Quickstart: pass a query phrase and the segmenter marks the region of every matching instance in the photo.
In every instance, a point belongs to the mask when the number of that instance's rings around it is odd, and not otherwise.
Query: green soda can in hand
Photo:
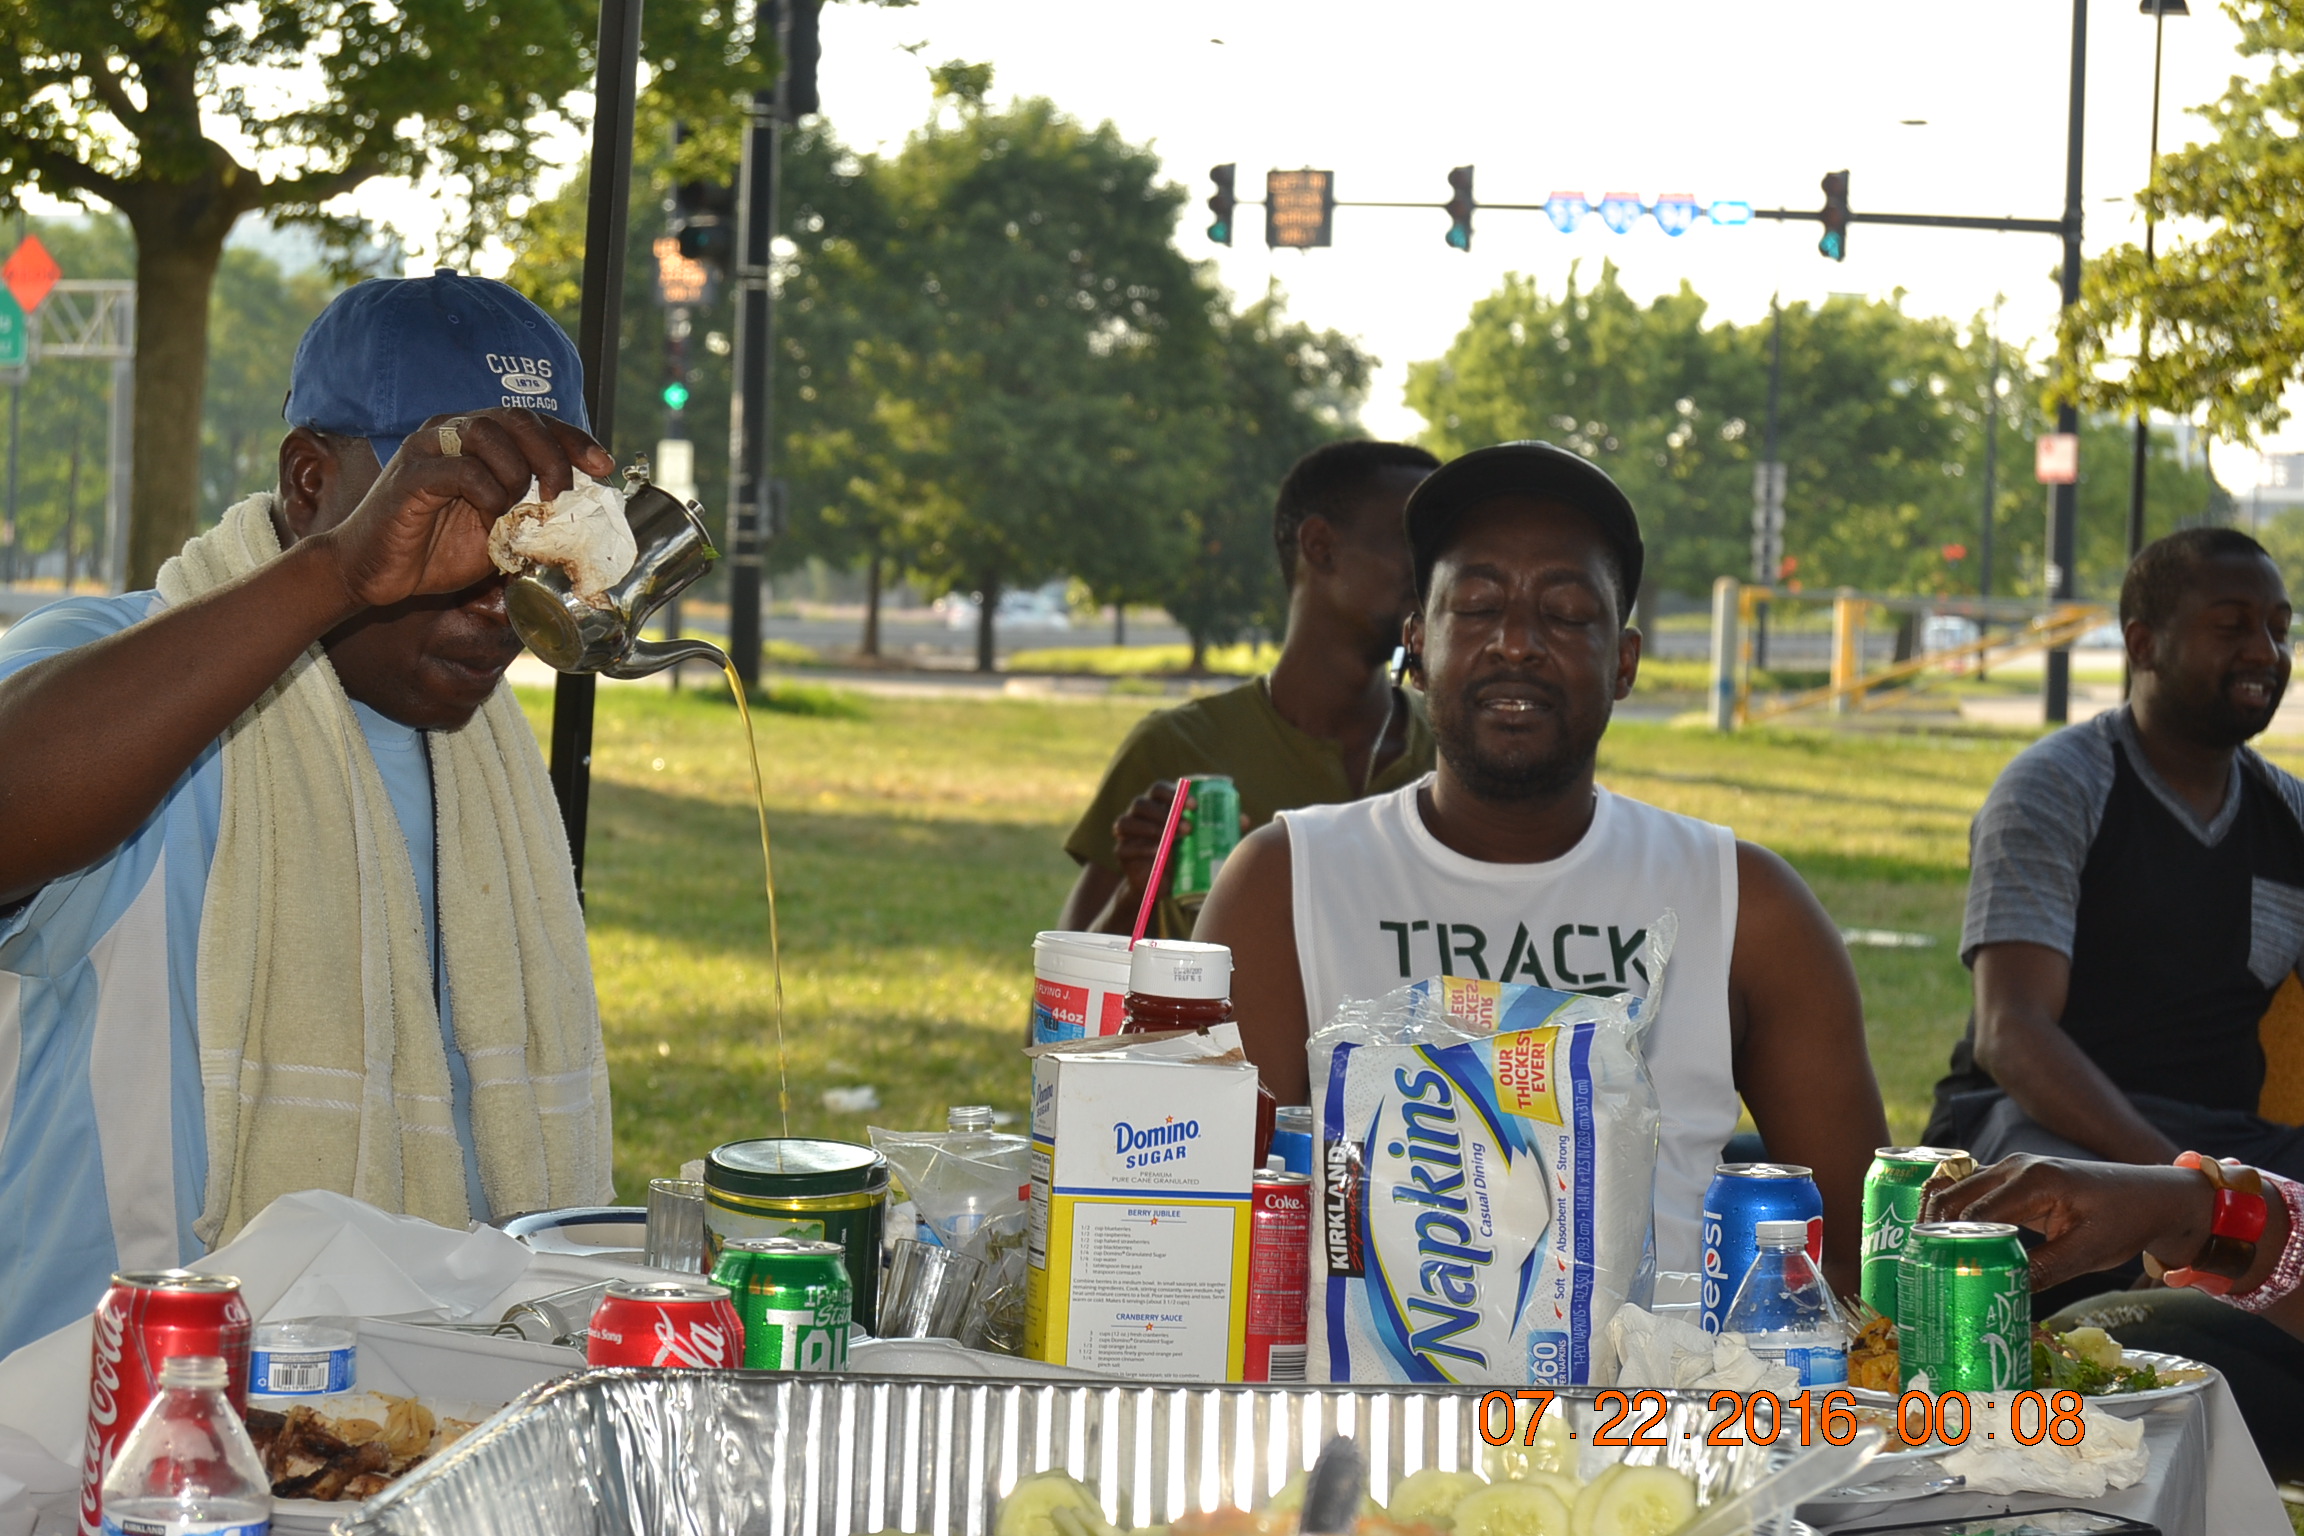
[[[836,1371],[845,1368],[854,1294],[841,1244],[790,1238],[728,1240],[712,1272],[713,1282],[728,1288],[744,1330],[744,1368],[761,1370]]]
[[[1865,1303],[1892,1321],[1896,1321],[1899,1263],[1910,1229],[1919,1219],[1926,1185],[1939,1176],[1948,1184],[1975,1172],[1974,1160],[1966,1151],[1927,1147],[1890,1147],[1878,1149],[1865,1179],[1863,1195],[1860,1295]]]
[[[1205,900],[1224,862],[1240,841],[1240,803],[1236,785],[1228,775],[1194,775],[1179,783],[1178,792],[1190,796],[1186,824],[1178,835],[1172,857],[1174,873],[1170,894],[1182,904]]]
[[[1985,1222],[1943,1222],[1912,1225],[1899,1262],[1898,1319],[1900,1386],[1909,1390],[1923,1373],[1930,1393],[2023,1391],[2032,1385],[2031,1302],[2028,1259],[2014,1225]]]

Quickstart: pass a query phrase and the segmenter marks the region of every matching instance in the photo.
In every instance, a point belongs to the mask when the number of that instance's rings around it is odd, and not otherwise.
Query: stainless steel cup
[[[985,1269],[983,1261],[953,1249],[921,1243],[914,1239],[899,1239],[893,1246],[892,1261],[881,1290],[875,1334],[881,1338],[959,1338]]]
[[[705,1186],[702,1182],[677,1179],[651,1179],[647,1203],[644,1261],[650,1266],[688,1273],[703,1273],[705,1250]]]

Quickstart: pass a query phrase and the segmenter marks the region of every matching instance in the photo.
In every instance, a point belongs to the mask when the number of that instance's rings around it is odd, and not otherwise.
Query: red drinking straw
[[[1176,838],[1189,796],[1187,791],[1193,778],[1186,776],[1178,779],[1171,807],[1155,857],[1148,886],[1142,900],[1131,937],[1131,949],[1143,938],[1163,885],[1168,858]]]

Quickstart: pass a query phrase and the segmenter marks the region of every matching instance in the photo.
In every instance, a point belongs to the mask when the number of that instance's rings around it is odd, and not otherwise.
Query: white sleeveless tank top
[[[1701,1200],[1739,1113],[1731,1062],[1728,977],[1739,903],[1735,846],[1730,830],[1598,790],[1592,825],[1574,848],[1555,860],[1533,864],[1484,862],[1452,851],[1430,834],[1416,805],[1428,778],[1387,795],[1281,813],[1291,844],[1294,928],[1311,1030],[1324,1027],[1344,999],[1375,999],[1409,982],[1444,973],[1598,994],[1650,993],[1643,945],[1649,923],[1668,908],[1678,915],[1678,940],[1644,1052],[1662,1112],[1654,1201],[1658,1269],[1691,1272],[1701,1270]]]

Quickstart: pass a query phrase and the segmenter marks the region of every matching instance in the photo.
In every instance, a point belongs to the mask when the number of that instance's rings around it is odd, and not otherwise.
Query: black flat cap
[[[1501,496],[1535,497],[1574,507],[1594,519],[1616,558],[1623,584],[1619,605],[1626,619],[1640,588],[1645,552],[1635,512],[1626,494],[1605,471],[1573,451],[1542,441],[1522,440],[1476,449],[1445,464],[1418,484],[1406,503],[1403,521],[1413,555],[1419,602],[1428,595],[1433,569],[1465,512]]]

